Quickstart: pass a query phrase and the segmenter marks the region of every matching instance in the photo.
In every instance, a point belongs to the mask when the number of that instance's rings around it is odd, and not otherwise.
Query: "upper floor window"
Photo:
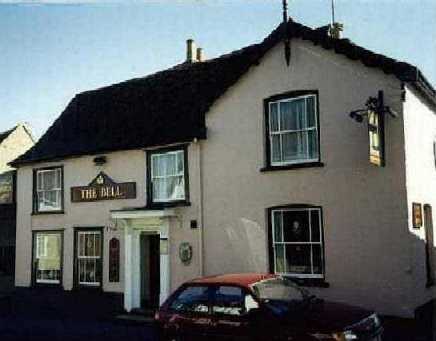
[[[0,174],[0,204],[12,204],[14,201],[14,173],[13,171],[9,171],[4,173]]]
[[[35,170],[35,187],[34,191],[35,195],[34,202],[35,200],[35,212],[58,212],[63,210],[63,191],[62,168],[60,167],[55,168],[39,169]]]
[[[286,166],[296,164],[319,162],[319,137],[317,101],[317,96],[315,92],[296,92],[297,96],[276,96],[266,101],[267,135],[267,160],[268,166]]]
[[[321,208],[317,207],[299,208],[290,208],[271,209],[271,243],[273,259],[271,261],[273,265],[272,269],[275,273],[287,275],[300,278],[324,278],[324,256],[323,233],[321,214]]]
[[[152,203],[172,203],[184,201],[187,201],[187,173],[185,169],[186,157],[186,149],[178,149],[174,150],[158,151],[149,152],[149,173],[149,187],[151,191],[150,195]]]

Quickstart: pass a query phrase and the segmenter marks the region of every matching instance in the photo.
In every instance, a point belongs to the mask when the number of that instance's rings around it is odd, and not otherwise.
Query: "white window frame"
[[[62,185],[63,183],[63,171],[61,166],[56,168],[48,169],[37,169],[35,177],[36,178],[35,191],[36,196],[35,201],[36,212],[57,212],[63,210],[63,197],[62,199],[63,191]],[[39,189],[44,187],[40,185],[39,179],[40,179],[40,174],[46,174],[49,173],[54,173],[54,176],[56,176],[56,173],[59,173],[59,187],[54,187],[48,190],[46,189]],[[54,190],[57,194],[56,196],[58,201],[57,203],[57,207],[53,208],[50,208],[46,206],[42,208],[40,207],[40,203],[39,199],[41,194],[46,192],[50,192]],[[42,180],[45,176],[41,176]]]
[[[320,147],[318,127],[318,119],[317,94],[307,94],[309,95],[304,95],[293,97],[268,102],[268,122],[267,122],[269,129],[268,128],[269,133],[268,140],[269,138],[270,157],[269,161],[271,166],[284,166],[303,163],[318,162],[320,159]],[[291,133],[306,132],[310,131],[315,131],[316,135],[318,158],[311,158],[297,159],[290,161],[273,161],[273,135],[282,135]],[[281,113],[280,104],[308,98],[314,98],[314,126],[309,128],[300,129],[294,130],[281,130],[281,122],[280,117]],[[273,104],[278,104],[278,117],[277,121],[278,127],[278,131],[273,132],[271,125],[271,108]],[[307,100],[305,100],[305,120],[307,120]],[[280,138],[280,149],[283,154],[283,145],[282,138]],[[308,148],[309,142],[308,134],[306,134],[306,144]],[[306,152],[307,156],[309,153],[309,149]]]
[[[161,153],[157,152],[150,155],[150,184],[152,189],[151,194],[151,201],[155,203],[175,202],[182,201],[186,200],[186,184],[185,171],[186,167],[185,162],[185,149],[178,149],[178,150],[162,152]],[[158,199],[154,198],[153,183],[155,179],[166,179],[176,177],[176,178],[183,177],[183,197],[171,199],[172,198],[164,198]],[[183,170],[181,173],[164,176],[155,176],[153,173],[153,160],[158,157],[163,155],[167,155],[170,154],[181,154],[181,157],[183,166]],[[177,156],[176,159],[177,161]]]
[[[284,208],[272,209],[270,213],[272,238],[273,257],[274,265],[274,273],[297,278],[310,278],[323,279],[325,275],[324,263],[324,241],[323,236],[322,213],[320,207],[311,207],[309,208]],[[322,274],[315,274],[313,268],[313,250],[311,246],[311,274],[306,274],[287,272],[287,262],[286,245],[320,245],[321,249],[321,260]],[[284,227],[283,222],[283,212],[303,212],[301,211],[308,212],[309,221],[309,230],[310,242],[288,242],[284,241],[284,235],[283,231]],[[320,240],[319,242],[312,242],[311,215],[312,210],[318,212]],[[278,244],[283,245],[283,252],[285,272],[277,272],[276,249],[276,245]],[[274,213],[281,212],[282,237],[283,241],[275,241],[275,225]]]
[[[94,260],[95,271],[97,271],[97,267],[102,268],[102,252],[103,234],[100,230],[94,231],[77,231],[77,250],[76,248],[77,256],[77,281],[79,285],[88,286],[101,286],[103,279],[103,273],[100,274],[101,277],[99,282],[86,282],[80,280],[80,268],[81,260]],[[80,235],[90,235],[100,235],[100,243],[99,256],[81,256],[80,249],[81,246],[80,241]],[[94,253],[96,249],[95,238],[94,238]],[[100,261],[99,266],[96,262]]]

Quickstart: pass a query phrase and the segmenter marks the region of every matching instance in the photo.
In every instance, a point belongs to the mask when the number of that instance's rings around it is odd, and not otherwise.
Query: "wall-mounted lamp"
[[[101,166],[107,162],[106,156],[98,156],[94,158],[93,161],[96,166]]]

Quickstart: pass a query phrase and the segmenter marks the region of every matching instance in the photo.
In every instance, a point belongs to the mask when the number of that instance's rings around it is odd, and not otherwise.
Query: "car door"
[[[258,306],[256,301],[242,287],[227,285],[220,285],[215,287],[212,297],[211,312],[211,319],[210,338],[214,340],[251,340],[250,335],[250,322],[248,310]],[[251,298],[251,300],[247,300],[246,296]],[[247,308],[246,301],[249,301],[248,307]]]
[[[189,340],[201,340],[208,333],[211,326],[210,304],[211,298],[211,287],[204,285],[189,285],[182,289],[178,295],[174,299],[171,303],[169,309],[171,312],[172,316],[170,320],[167,324],[167,333],[172,337],[183,337]]]

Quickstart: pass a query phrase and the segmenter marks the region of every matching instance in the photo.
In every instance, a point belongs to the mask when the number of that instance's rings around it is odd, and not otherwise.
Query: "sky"
[[[59,115],[76,93],[97,88],[132,78],[144,76],[184,61],[186,39],[193,38],[203,49],[208,59],[260,41],[272,31],[282,20],[282,0],[164,0],[160,1],[120,0],[107,1],[95,0],[70,0],[20,1],[0,0],[0,132],[10,128],[19,122],[26,122],[31,128],[36,138],[40,137]],[[418,66],[431,83],[436,87],[436,0],[336,0],[336,20],[345,24],[344,36],[369,49]],[[289,13],[294,20],[313,27],[325,25],[331,20],[331,0],[289,0]]]

